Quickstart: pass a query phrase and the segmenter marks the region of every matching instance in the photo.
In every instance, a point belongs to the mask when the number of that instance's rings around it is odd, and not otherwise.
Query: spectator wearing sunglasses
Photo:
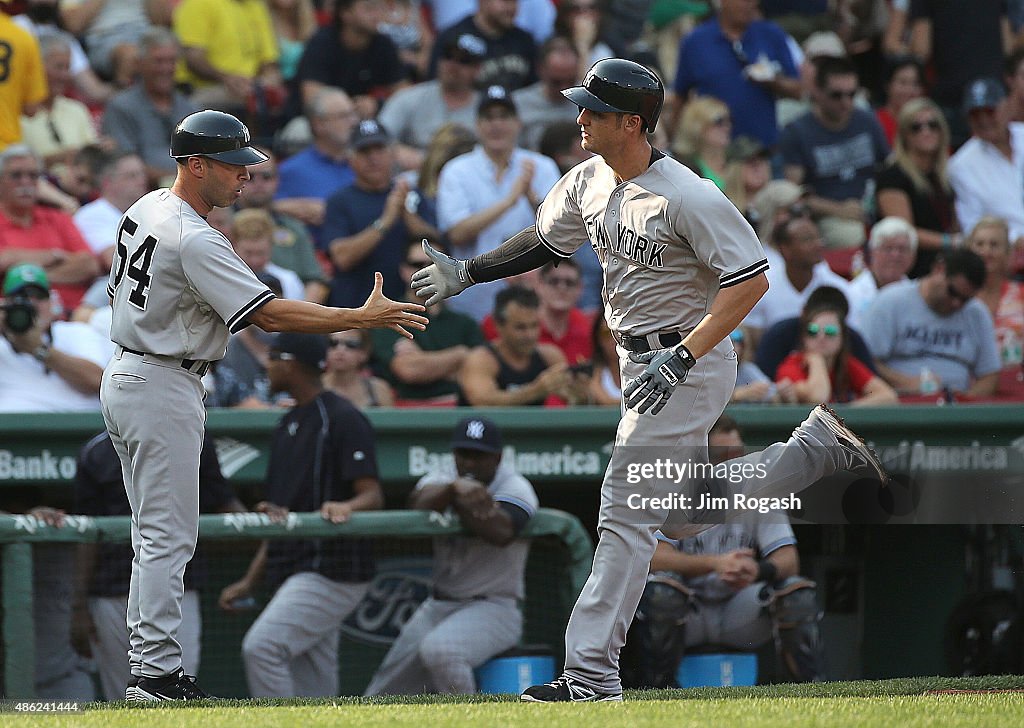
[[[960,246],[962,238],[954,206],[953,190],[947,169],[949,159],[950,131],[939,107],[927,98],[910,100],[903,106],[899,115],[893,156],[876,177],[876,201],[878,214],[883,217],[891,216],[901,218],[914,226],[918,241],[916,257],[910,272],[912,279],[928,274],[939,251]]]
[[[968,250],[958,250],[943,254],[937,259],[930,274],[918,280],[892,284],[880,292],[863,318],[865,336],[881,376],[901,394],[925,393],[931,388],[930,375],[938,378],[940,388],[972,397],[990,397],[995,393],[1001,365],[992,317],[985,304],[975,298],[985,281],[986,271],[983,258]]]
[[[778,140],[786,178],[795,183],[806,185],[810,193],[806,202],[818,220],[827,248],[846,249],[860,247],[866,240],[864,199],[877,170],[889,154],[889,147],[882,129],[873,113],[856,107],[854,101],[860,87],[857,71],[849,59],[824,57],[818,60],[813,110],[798,118],[784,129]]]
[[[325,388],[345,398],[358,409],[363,410],[373,407],[394,406],[394,397],[389,386],[384,380],[369,374],[367,368],[372,349],[370,332],[364,328],[330,334],[323,378],[323,383]]]
[[[396,406],[440,407],[455,407],[457,400],[457,379],[465,360],[472,349],[484,343],[484,338],[476,321],[469,316],[452,311],[442,302],[429,307],[424,315],[431,320],[427,330],[417,333],[415,340],[405,339],[393,331],[384,329],[372,331],[372,363],[375,374],[386,380],[394,390]],[[403,300],[412,301],[419,300],[409,287],[412,274],[433,262],[422,249],[421,240],[414,237],[407,241],[398,272],[407,289]],[[446,252],[444,245],[436,240],[431,242],[435,248]]]
[[[800,318],[801,342],[799,350],[792,353],[781,363],[776,373],[776,380],[779,386],[791,386],[796,403],[834,402],[847,403],[857,406],[892,404],[897,402],[896,392],[864,363],[850,353],[848,331],[841,312],[829,307],[805,307]]]

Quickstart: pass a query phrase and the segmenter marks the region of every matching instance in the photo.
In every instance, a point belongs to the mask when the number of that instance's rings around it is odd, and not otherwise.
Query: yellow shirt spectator
[[[26,109],[34,113],[35,107],[47,97],[47,84],[38,43],[30,33],[14,23],[8,15],[0,10],[0,150],[21,139],[20,116]]]
[[[208,62],[219,72],[255,79],[265,64],[276,62],[278,57],[277,43],[270,16],[264,0],[183,0],[174,12],[173,29],[184,48],[205,49]],[[178,81],[190,84],[195,90],[216,82],[196,76],[181,60],[177,75]]]

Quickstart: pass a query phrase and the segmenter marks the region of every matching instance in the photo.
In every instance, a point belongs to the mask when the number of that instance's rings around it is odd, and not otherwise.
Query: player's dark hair
[[[945,273],[947,277],[962,275],[967,279],[974,288],[981,288],[984,284],[986,276],[986,270],[984,260],[971,250],[961,249],[941,254],[934,265],[945,264]]]
[[[816,86],[820,89],[825,89],[830,78],[836,76],[854,75],[859,77],[857,70],[853,63],[847,58],[842,58],[824,56],[815,58],[813,62],[816,68]]]
[[[507,308],[511,303],[515,303],[525,308],[536,310],[540,304],[536,292],[531,289],[520,286],[509,286],[498,293],[495,299],[493,314],[495,321],[500,324],[505,323]]]

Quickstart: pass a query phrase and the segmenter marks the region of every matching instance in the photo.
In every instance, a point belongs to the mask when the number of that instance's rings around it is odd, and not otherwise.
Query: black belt
[[[185,358],[180,360],[180,367],[203,378],[208,372],[210,365],[210,361],[196,360]],[[141,357],[146,357],[148,353],[139,351],[122,346],[123,351],[134,354]]]
[[[669,348],[674,346],[682,341],[682,335],[676,332],[668,332],[654,335],[660,343],[660,347],[652,347],[647,337],[641,336],[619,335],[618,341],[621,346],[628,351],[636,353],[645,353],[655,348]]]

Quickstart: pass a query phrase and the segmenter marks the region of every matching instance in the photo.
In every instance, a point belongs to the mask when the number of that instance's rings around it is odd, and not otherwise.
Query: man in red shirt
[[[540,270],[535,289],[539,299],[540,343],[554,344],[562,351],[571,367],[592,360],[593,346],[591,338],[592,317],[576,307],[581,291],[581,274],[578,264],[570,258],[559,262],[557,267],[552,263],[545,264]],[[482,323],[484,334],[488,341],[493,341],[498,334],[492,315],[488,315]]]
[[[37,204],[38,181],[41,173],[39,162],[28,147],[19,144],[9,146],[0,153],[0,275],[18,263],[34,263],[44,268],[52,289],[58,293],[65,313],[69,313],[79,304],[84,293],[100,272],[98,261],[67,213]]]

